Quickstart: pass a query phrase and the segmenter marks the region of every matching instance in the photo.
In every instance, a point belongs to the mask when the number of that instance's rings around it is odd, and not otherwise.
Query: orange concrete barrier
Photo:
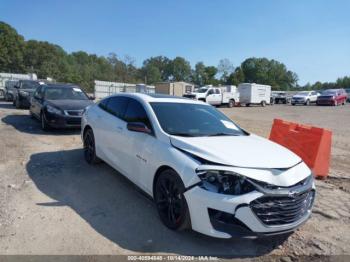
[[[316,178],[325,179],[328,175],[329,171],[331,148],[331,142],[332,132],[326,129],[303,125],[278,119],[274,119],[274,120],[269,139],[289,149],[302,158],[305,163],[311,168]]]

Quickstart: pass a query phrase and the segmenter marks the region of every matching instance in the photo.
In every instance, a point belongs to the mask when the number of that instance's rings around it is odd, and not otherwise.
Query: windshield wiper
[[[209,134],[206,136],[239,136],[237,134],[223,133],[224,132],[220,133]]]
[[[170,135],[175,136],[192,137],[195,137],[197,135],[193,135],[188,133],[182,133],[178,132],[180,133],[170,133]]]

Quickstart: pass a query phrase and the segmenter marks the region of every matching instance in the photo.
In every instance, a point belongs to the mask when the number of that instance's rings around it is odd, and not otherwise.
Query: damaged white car
[[[271,141],[246,132],[215,108],[203,102],[182,98],[160,95],[134,94],[119,94],[103,99],[97,104],[86,109],[82,118],[82,136],[86,161],[91,164],[103,160],[124,175],[154,199],[161,220],[169,228],[176,230],[188,228],[213,237],[226,238],[239,236],[252,237],[263,235],[283,234],[294,230],[306,221],[310,216],[315,196],[315,187],[311,171],[299,157],[287,149]]]

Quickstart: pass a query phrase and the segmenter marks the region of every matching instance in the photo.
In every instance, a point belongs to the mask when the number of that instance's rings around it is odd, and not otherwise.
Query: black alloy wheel
[[[158,212],[161,219],[164,224],[169,228],[173,230],[182,230],[186,229],[190,227],[190,218],[187,204],[184,195],[185,188],[182,181],[175,171],[170,169],[162,172],[158,178],[155,185],[155,200]]]
[[[89,129],[85,132],[84,137],[84,157],[87,163],[91,164],[95,164],[100,162],[99,158],[96,156],[96,152],[94,135],[92,129]]]

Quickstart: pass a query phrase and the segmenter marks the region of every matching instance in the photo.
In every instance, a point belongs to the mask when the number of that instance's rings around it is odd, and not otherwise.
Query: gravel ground
[[[333,131],[332,158],[330,177],[324,181],[317,181],[318,194],[312,218],[292,235],[261,239],[236,239],[224,240],[210,238],[194,232],[173,232],[164,227],[159,221],[154,204],[129,182],[106,164],[88,166],[83,159],[82,148],[79,131],[41,132],[39,122],[30,118],[27,110],[15,110],[10,103],[0,102],[0,255],[19,254],[63,254],[67,255],[122,254],[150,254],[209,255],[225,258],[245,258],[264,261],[275,260],[292,261],[305,255],[308,260],[330,255],[349,255],[350,239],[350,179],[348,171],[350,167],[350,106],[330,107],[275,105],[263,108],[257,107],[244,108],[220,109],[248,131],[267,137],[274,117],[327,128]]]

